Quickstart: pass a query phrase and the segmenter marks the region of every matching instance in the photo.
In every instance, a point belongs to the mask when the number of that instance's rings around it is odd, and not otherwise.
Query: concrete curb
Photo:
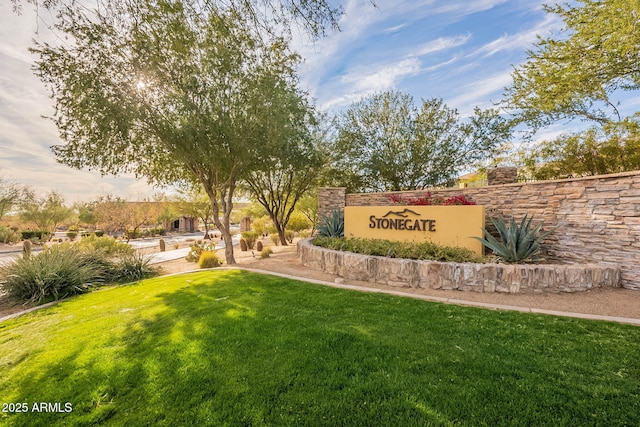
[[[372,293],[377,293],[441,303],[496,310],[549,315],[555,316],[612,322],[640,326],[640,319],[580,313],[558,311],[525,307],[478,302],[454,298],[447,298],[424,295],[392,290],[380,289],[313,279],[265,270],[247,267],[235,266],[226,266],[209,269],[200,269],[171,274],[159,277],[169,277],[205,271],[225,270],[229,271],[238,270],[273,276],[341,289]],[[59,300],[35,307],[0,318],[0,323],[7,320],[41,309],[49,307],[65,300]]]

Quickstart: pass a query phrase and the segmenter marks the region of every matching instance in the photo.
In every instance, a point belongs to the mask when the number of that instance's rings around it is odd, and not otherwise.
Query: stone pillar
[[[248,215],[241,220],[240,229],[241,232],[246,232],[251,230],[251,219]]]
[[[487,183],[489,186],[516,183],[518,182],[518,172],[516,167],[495,167],[487,170]]]
[[[346,202],[346,187],[321,187],[318,192],[319,214],[319,219],[321,220],[326,216],[330,215],[332,211],[337,210],[344,214],[344,209]]]

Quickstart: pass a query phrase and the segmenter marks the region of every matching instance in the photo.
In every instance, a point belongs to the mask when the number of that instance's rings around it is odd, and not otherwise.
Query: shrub
[[[245,241],[248,249],[254,249],[255,244],[259,236],[257,232],[253,231],[246,231],[241,233],[242,237]]]
[[[491,218],[491,222],[499,233],[500,242],[485,229],[484,230],[485,238],[475,238],[480,241],[504,262],[511,263],[517,263],[534,262],[538,261],[541,250],[540,245],[553,231],[542,232],[542,223],[532,228],[531,224],[533,217],[529,218],[526,214],[518,226],[513,215],[509,221],[509,226],[502,217]]]
[[[13,229],[2,226],[0,226],[0,243],[10,244],[13,243],[18,243],[21,239],[21,235],[14,230],[11,230]]]
[[[344,237],[344,220],[339,210],[335,210],[329,215],[323,217],[322,222],[319,226],[318,229],[320,236],[329,237]]]
[[[329,237],[317,236],[313,242],[315,245],[335,250],[342,250],[367,255],[384,256],[394,258],[404,258],[408,259],[442,261],[453,262],[484,262],[484,258],[465,248],[445,246],[429,242],[416,243],[410,242],[398,242],[380,239],[344,238]]]
[[[198,259],[198,264],[200,268],[214,268],[220,266],[222,263],[218,257],[216,252],[210,251],[203,251],[200,256],[199,261]]]
[[[118,241],[114,238],[107,236],[100,237],[94,234],[90,235],[90,236],[82,238],[76,245],[81,249],[85,251],[99,251],[109,256],[121,256],[134,254],[135,250],[131,246],[124,242]]]
[[[264,248],[261,250],[260,257],[261,259],[265,259],[270,257],[271,254],[273,254],[273,252],[271,248]]]
[[[51,248],[43,251],[35,256],[21,258],[0,267],[0,285],[8,292],[9,296],[20,301],[38,303],[48,300],[56,300],[71,295],[87,292],[92,286],[104,282],[105,278],[105,272],[101,270],[100,266],[93,263],[78,249],[69,249]]]
[[[280,242],[280,239],[278,234],[277,233],[273,233],[269,235],[269,237],[273,244],[277,246]]]
[[[186,261],[191,262],[198,262],[202,253],[205,251],[215,252],[215,243],[200,243],[194,242],[190,247],[190,251],[186,257]]]
[[[291,245],[293,242],[293,241],[295,234],[292,230],[285,230],[285,238]]]
[[[66,232],[66,236],[71,240],[73,240],[78,236],[78,232],[76,231],[71,231],[71,230]]]
[[[150,264],[150,258],[137,254],[128,254],[116,259],[111,270],[112,274],[110,279],[113,281],[125,283],[139,281],[154,276],[158,274],[158,269]]]

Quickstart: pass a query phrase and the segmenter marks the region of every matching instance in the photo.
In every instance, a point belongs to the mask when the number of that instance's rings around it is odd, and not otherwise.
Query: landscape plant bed
[[[510,264],[430,261],[394,258],[382,256],[367,255],[324,248],[314,245],[311,238],[298,241],[298,250],[302,264],[308,267],[348,279],[364,281],[392,286],[485,292],[532,293],[550,293],[583,291],[595,288],[612,287],[620,287],[620,273],[618,267],[609,265],[533,264]]]
[[[158,278],[84,295],[0,324],[0,393],[5,403],[27,404],[27,412],[0,412],[0,424],[14,426],[89,425],[251,425],[255,426],[326,425],[554,425],[633,425],[637,420],[640,398],[639,327],[614,323],[472,308],[331,288],[282,278],[232,270],[218,270]],[[34,403],[49,402],[59,412],[34,412]]]

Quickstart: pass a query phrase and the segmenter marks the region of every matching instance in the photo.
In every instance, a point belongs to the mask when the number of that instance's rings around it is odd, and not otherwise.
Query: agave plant
[[[495,253],[502,261],[509,263],[513,263],[534,262],[538,260],[541,249],[540,245],[553,231],[542,232],[542,223],[532,227],[533,215],[529,218],[526,214],[519,224],[517,224],[515,218],[511,217],[508,225],[503,218],[491,218],[491,221],[497,230],[500,236],[500,242],[485,229],[484,230],[485,238],[476,238]]]
[[[344,237],[344,220],[339,210],[334,210],[331,214],[323,217],[322,222],[319,226],[318,229],[320,236],[327,237]]]

